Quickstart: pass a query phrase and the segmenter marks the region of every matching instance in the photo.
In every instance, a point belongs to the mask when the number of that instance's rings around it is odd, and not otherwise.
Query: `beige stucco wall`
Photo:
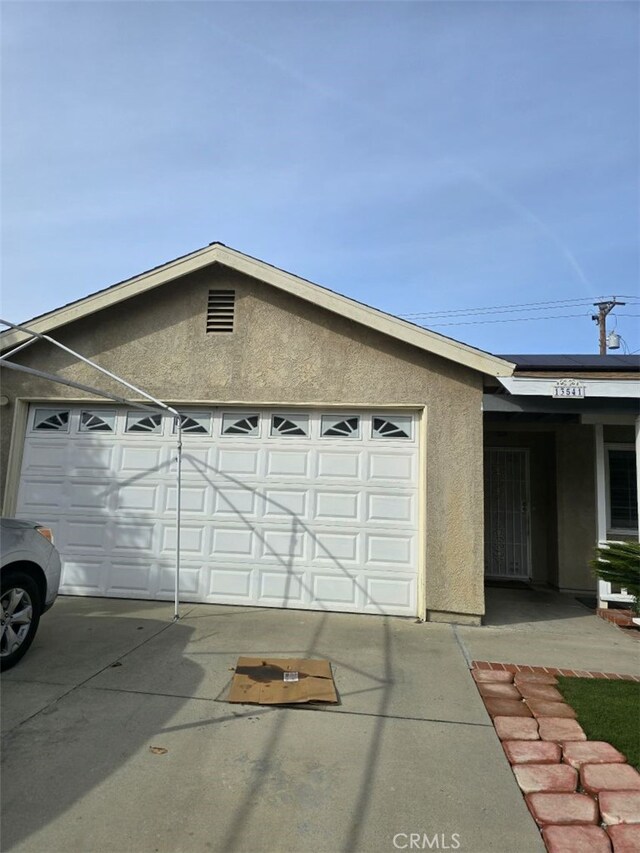
[[[411,404],[427,408],[426,481],[426,606],[431,617],[467,620],[484,612],[483,571],[482,450],[482,375],[436,356],[429,355],[218,265],[196,273],[56,331],[56,338],[160,398],[174,403],[209,402],[367,405],[377,407]],[[49,345],[37,343],[19,355],[22,363],[122,394],[121,387],[98,378],[94,370]],[[236,288],[236,330],[232,335],[205,334],[205,313],[209,287]],[[3,373],[3,393],[9,397],[76,399],[84,395],[72,389],[14,372]],[[6,472],[12,418],[4,416],[1,423],[1,462]]]
[[[558,585],[561,589],[580,590],[595,590],[596,582],[588,566],[597,539],[596,518],[595,437],[593,426],[567,424],[558,428],[556,434],[558,528]]]

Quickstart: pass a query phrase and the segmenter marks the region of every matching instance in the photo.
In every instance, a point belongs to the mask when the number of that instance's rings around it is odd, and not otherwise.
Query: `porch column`
[[[637,497],[638,516],[640,520],[640,416],[637,416],[635,420],[635,445],[636,467]],[[638,527],[638,537],[640,542],[640,521]]]
[[[597,545],[603,544],[607,537],[607,510],[605,456],[603,424],[594,424],[595,438],[596,495],[596,519]],[[607,608],[608,604],[605,597],[611,592],[610,584],[598,578],[598,607]],[[636,421],[636,445],[638,441],[638,421]]]

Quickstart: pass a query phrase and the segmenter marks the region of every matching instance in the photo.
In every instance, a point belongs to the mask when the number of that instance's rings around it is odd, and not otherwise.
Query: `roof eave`
[[[26,324],[35,331],[45,334],[56,328],[87,317],[110,306],[216,263],[221,264],[259,280],[311,303],[423,350],[490,376],[501,377],[511,376],[515,369],[515,364],[412,324],[341,295],[218,243],[201,249],[44,315]],[[14,330],[2,332],[0,351],[17,345],[29,337],[26,333]]]

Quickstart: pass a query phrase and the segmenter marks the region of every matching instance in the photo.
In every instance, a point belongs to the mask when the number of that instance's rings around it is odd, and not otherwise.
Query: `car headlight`
[[[52,544],[54,542],[52,529],[47,527],[38,526],[36,529],[38,533],[39,533]]]

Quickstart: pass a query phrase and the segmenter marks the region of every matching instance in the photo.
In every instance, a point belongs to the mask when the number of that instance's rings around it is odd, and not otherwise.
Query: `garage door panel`
[[[181,565],[180,578],[180,592],[181,596],[189,597],[192,601],[196,597],[203,598],[202,583],[202,575],[205,570],[202,565],[193,565],[189,562],[185,562]],[[168,563],[165,565],[160,565],[159,573],[158,594],[164,598],[168,599],[173,597],[175,589],[175,564]]]
[[[330,523],[358,523],[360,516],[360,507],[362,495],[360,491],[331,491],[318,489],[315,493],[315,507],[314,518],[324,524]]]
[[[250,476],[254,477],[258,474],[260,462],[260,452],[259,448],[245,448],[233,449],[229,447],[221,447],[219,450],[219,459],[218,470],[223,472],[229,476],[245,477]]]
[[[245,568],[229,566],[213,566],[209,572],[209,578],[208,593],[209,597],[231,599],[245,603],[250,599],[252,575],[252,568]]]
[[[266,529],[261,532],[260,537],[261,548],[260,557],[268,561],[273,559],[285,565],[291,565],[295,562],[299,563],[307,560],[307,537],[303,530],[294,526],[280,529]]]
[[[336,609],[357,609],[357,578],[343,574],[327,574],[318,572],[313,574],[311,605],[321,604],[323,609],[329,610]]]
[[[221,486],[216,488],[214,499],[213,517],[223,520],[251,518],[256,517],[258,500],[257,488],[249,486],[244,488]]]
[[[262,603],[272,606],[282,606],[303,605],[305,601],[305,572],[286,571],[280,572],[268,569],[260,572],[259,583],[259,598]]]
[[[70,444],[68,453],[69,467],[66,473],[78,477],[109,476],[116,473],[119,448],[111,442],[95,438],[91,440],[79,440]]]
[[[366,522],[379,522],[383,524],[396,523],[414,525],[416,520],[416,502],[414,496],[410,494],[403,494],[386,492],[372,492],[367,495],[366,506]]]
[[[67,505],[73,514],[86,514],[84,510],[90,510],[95,514],[99,513],[107,517],[108,512],[115,500],[113,487],[107,481],[97,479],[89,481],[68,480],[66,489],[68,496]]]
[[[214,529],[212,539],[211,556],[218,558],[234,558],[238,559],[255,558],[256,554],[256,536],[253,530],[245,528],[221,528]]]
[[[146,485],[137,484],[135,485],[120,485],[117,491],[116,508],[118,510],[155,512],[158,508],[158,500],[160,492],[160,486],[148,484]]]
[[[414,539],[413,535],[403,536],[392,534],[377,533],[379,534],[367,534],[366,565],[380,565],[385,566],[391,563],[408,567],[414,564]]]
[[[370,482],[375,482],[383,480],[388,481],[402,482],[410,485],[415,482],[417,473],[417,461],[415,452],[411,451],[394,453],[378,451],[370,451],[368,455],[367,475]]]
[[[297,518],[301,520],[306,520],[308,516],[309,500],[309,493],[307,488],[303,487],[295,488],[287,489],[266,489],[262,495],[263,517],[268,520],[276,518],[287,519]]]
[[[163,448],[146,447],[139,444],[121,447],[121,455],[119,465],[119,471],[124,474],[144,472],[146,476],[150,476],[156,471],[160,471],[163,465],[168,466],[169,460]]]
[[[203,485],[193,485],[189,483],[184,483],[181,489],[181,509],[185,514],[206,515],[210,512],[209,507],[210,489]],[[174,485],[167,485],[164,490],[164,496],[162,505],[165,513],[175,513],[177,504],[177,487]]]
[[[52,512],[57,514],[65,509],[65,481],[61,479],[51,479],[49,480],[24,480],[21,485],[18,503],[18,510],[23,517],[30,518],[35,512],[38,520],[42,512]]]
[[[200,479],[207,478],[212,478],[216,471],[216,457],[206,448],[198,448],[186,447],[183,449],[181,474],[187,479],[196,478]],[[177,464],[176,451],[174,450],[170,455],[169,463],[167,469],[169,474],[177,476]]]
[[[106,573],[108,567],[104,560],[84,557],[78,560],[70,556],[64,560],[60,590],[63,594],[94,595],[106,594]]]
[[[281,479],[295,477],[305,478],[309,476],[310,470],[310,452],[307,450],[300,451],[288,450],[272,450],[267,452],[267,462],[266,473],[267,477]]]
[[[415,593],[415,579],[408,577],[404,579],[394,576],[392,577],[368,577],[364,579],[366,594],[365,609],[372,612],[404,612],[408,615],[412,615],[415,611],[413,604]]]
[[[107,546],[107,532],[106,519],[75,519],[66,521],[62,526],[61,538],[68,550],[75,551],[104,553]]]
[[[145,518],[124,520],[119,519],[115,520],[112,526],[112,546],[114,553],[131,552],[144,552],[145,556],[154,553],[155,531],[155,523]]]
[[[143,563],[136,561],[126,561],[114,560],[110,563],[108,575],[108,591],[112,594],[120,593],[124,595],[133,593],[146,594],[151,590],[157,591],[157,583],[153,582],[158,570],[155,564]]]
[[[29,471],[32,476],[66,476],[68,465],[68,442],[64,441],[56,443],[43,440],[33,440],[25,449],[24,465]]]
[[[337,480],[335,479],[357,480],[361,478],[363,466],[363,451],[318,450],[317,455],[317,475],[319,479]]]
[[[362,534],[357,532],[340,533],[316,530],[310,537],[312,542],[314,561],[318,563],[358,563],[360,558],[360,542]]]
[[[184,600],[269,606],[412,615],[417,612],[418,514],[418,429],[414,416],[312,412],[291,416],[268,411],[257,414],[227,413],[227,426],[237,425],[236,432],[222,435],[225,410],[194,413],[191,421],[205,430],[184,433],[181,545],[181,594]],[[165,415],[151,430],[127,433],[127,426],[146,416],[123,409],[104,411],[110,430],[82,430],[81,407],[66,407],[68,420],[47,432],[34,430],[32,415],[25,443],[18,513],[24,517],[56,522],[55,537],[64,559],[63,591],[79,594],[170,599],[174,591],[176,534],[176,438],[171,417]],[[66,417],[64,405],[53,413],[58,419]],[[304,435],[289,426],[297,419]],[[91,415],[100,418],[100,406]]]
[[[206,529],[201,525],[195,525],[187,523],[181,524],[180,533],[180,546],[181,554],[183,554],[188,558],[198,557],[204,559],[206,555]],[[171,525],[161,524],[161,540],[160,555],[165,556],[176,553],[177,529],[175,525]]]

